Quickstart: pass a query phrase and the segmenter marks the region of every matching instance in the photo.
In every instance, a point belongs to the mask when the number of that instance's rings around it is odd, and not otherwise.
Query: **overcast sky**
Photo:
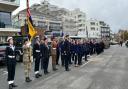
[[[51,4],[56,5],[60,7],[63,7],[71,10],[75,8],[79,8],[84,12],[87,14],[87,19],[92,18],[105,21],[107,23],[110,25],[113,32],[117,32],[120,28],[128,28],[128,0],[49,0]],[[26,3],[25,1],[27,0],[21,0],[21,4],[19,8],[14,12],[18,12],[20,10],[25,8],[26,7]],[[30,5],[31,5],[35,3],[41,3],[39,2],[44,0],[30,0]]]

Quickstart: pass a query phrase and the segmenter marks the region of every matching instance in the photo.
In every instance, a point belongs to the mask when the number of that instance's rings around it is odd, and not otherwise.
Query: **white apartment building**
[[[70,13],[72,13],[72,17],[75,19],[76,27],[77,31],[84,31],[86,28],[85,23],[86,25],[86,13],[85,13],[79,10],[81,9],[78,8],[74,10]]]
[[[86,29],[82,31],[80,31],[78,32],[78,36],[81,36],[89,38],[96,39],[110,37],[110,29],[109,25],[107,25],[104,21],[100,21],[93,19],[91,19],[87,21],[86,24]]]
[[[86,23],[85,28],[86,26],[86,29],[78,32],[78,36],[81,36],[89,38],[101,38],[101,33],[100,28],[99,21],[91,19],[85,22]]]

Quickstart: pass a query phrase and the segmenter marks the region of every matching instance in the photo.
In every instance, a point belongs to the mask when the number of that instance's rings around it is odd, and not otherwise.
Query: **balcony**
[[[20,0],[0,0],[0,11],[11,12],[18,8],[20,4]]]

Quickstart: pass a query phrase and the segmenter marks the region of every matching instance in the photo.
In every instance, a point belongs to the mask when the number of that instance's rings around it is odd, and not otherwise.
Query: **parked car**
[[[6,64],[6,60],[5,55],[6,48],[8,45],[8,43],[4,43],[0,44],[0,65],[5,64]]]
[[[128,39],[125,43],[125,46],[128,47]]]
[[[115,41],[110,41],[110,45],[118,45],[119,43]]]

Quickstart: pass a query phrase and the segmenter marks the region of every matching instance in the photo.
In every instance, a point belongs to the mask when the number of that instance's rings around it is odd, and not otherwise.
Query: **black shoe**
[[[54,67],[53,71],[57,71],[59,69],[55,68]]]
[[[72,71],[70,69],[66,69],[66,71]]]
[[[32,81],[28,76],[25,81],[27,82],[31,82]]]
[[[12,84],[9,84],[9,89],[13,89]]]
[[[47,71],[43,73],[46,75],[50,73],[50,72]]]
[[[35,76],[35,78],[39,78],[40,77],[37,73]]]
[[[42,77],[42,75],[38,73],[38,76],[41,77]]]
[[[85,62],[88,62],[88,60],[85,60]]]
[[[13,83],[12,85],[11,83],[12,87],[19,87],[17,85]]]

